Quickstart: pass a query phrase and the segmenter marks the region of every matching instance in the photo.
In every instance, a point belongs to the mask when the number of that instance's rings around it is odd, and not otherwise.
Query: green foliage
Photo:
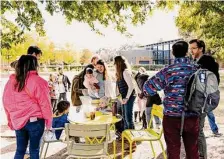
[[[93,54],[92,55],[92,51],[91,53],[88,49],[84,49],[81,54],[82,54],[80,60],[80,64],[83,64],[81,65],[85,64],[89,64],[90,62],[90,60]]]
[[[186,1],[182,3],[180,3],[180,8],[179,15],[176,20],[176,24],[179,28],[181,34],[186,38],[198,38],[203,39],[206,43],[207,51],[214,55],[219,62],[224,61],[224,26],[224,2],[222,1],[214,1],[216,2],[208,1],[202,1],[192,2]]]
[[[1,13],[2,25],[3,31],[1,31],[2,37],[2,48],[10,48],[12,45],[22,41],[25,29],[26,30],[30,31],[33,26],[40,35],[45,35],[44,26],[44,20],[42,14],[40,10],[40,6],[44,6],[45,10],[52,15],[59,12],[64,15],[68,23],[70,23],[74,20],[81,22],[87,23],[96,33],[101,34],[100,30],[96,27],[96,23],[100,23],[102,26],[106,27],[112,24],[116,30],[128,36],[131,36],[127,31],[126,22],[130,20],[133,25],[142,24],[146,21],[146,18],[151,11],[152,3],[148,1],[81,1],[80,3],[77,1],[48,1],[40,0],[39,2],[35,1],[18,1],[8,0],[6,1],[1,1]],[[9,21],[6,16],[8,13],[15,15],[15,24]],[[9,30],[11,31],[4,31]]]
[[[2,40],[2,48],[6,48],[8,49],[14,45],[24,41],[25,39],[24,35],[24,31],[27,30],[29,31],[34,26],[39,34],[42,35],[45,33],[43,28],[44,22],[42,15],[39,9],[38,8],[38,4],[33,1],[1,1],[1,22],[2,28],[1,33],[2,37],[1,42]],[[7,16],[7,14],[15,14],[15,22],[10,21]]]
[[[36,34],[26,34],[24,35],[25,41],[16,45],[12,44],[11,48],[7,49],[5,48],[1,49],[2,56],[2,60],[6,62],[12,62],[17,59],[23,54],[27,54],[27,50],[30,45],[37,45],[41,49],[43,53],[40,60],[40,63],[45,64],[64,64],[79,63],[79,59],[80,53],[75,51],[72,47],[72,46],[68,44],[66,45],[62,48],[55,48],[55,44],[46,37],[40,37]]]

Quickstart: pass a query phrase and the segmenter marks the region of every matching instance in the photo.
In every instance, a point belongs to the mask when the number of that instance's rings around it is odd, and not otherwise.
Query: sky
[[[168,11],[156,10],[154,11],[152,16],[149,16],[145,24],[141,25],[135,26],[128,24],[127,25],[128,32],[134,35],[130,38],[129,38],[117,31],[113,29],[113,25],[106,28],[100,25],[100,30],[104,35],[104,36],[96,34],[86,23],[81,23],[75,20],[71,24],[67,24],[65,18],[59,13],[55,14],[52,16],[46,11],[44,9],[44,5],[39,5],[43,17],[45,21],[44,27],[46,32],[46,36],[55,43],[58,48],[62,47],[67,43],[71,44],[77,50],[88,49],[92,51],[96,51],[101,48],[108,48],[115,49],[120,47],[123,45],[127,44],[131,45],[136,44],[141,45],[145,45],[158,42],[162,39],[164,41],[168,40],[179,39],[178,29],[175,25],[175,18],[178,14],[178,8],[172,11]],[[15,18],[11,13],[7,17],[13,21]]]
[[[104,36],[96,34],[87,24],[78,22],[74,20],[70,25],[66,24],[65,18],[60,14],[55,14],[52,16],[48,13],[42,9],[43,16],[45,20],[45,26],[46,34],[56,45],[61,46],[67,43],[73,44],[75,48],[79,50],[84,49],[89,49],[95,51],[101,48],[118,48],[122,45],[127,44],[135,44],[144,45],[153,43],[158,42],[161,38],[165,41],[168,40],[179,39],[178,29],[175,25],[175,18],[178,12],[177,10],[167,12],[165,11],[158,10],[154,12],[153,16],[149,17],[144,25],[140,25],[136,27],[129,24],[127,26],[128,31],[133,35],[132,38],[128,38],[115,30],[110,25],[108,28],[100,27],[100,31],[104,34]]]

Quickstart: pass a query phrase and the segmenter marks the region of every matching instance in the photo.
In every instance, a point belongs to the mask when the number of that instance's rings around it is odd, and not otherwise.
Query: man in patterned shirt
[[[164,90],[165,97],[163,102],[164,106],[164,114],[163,123],[164,135],[167,146],[167,151],[168,159],[179,159],[180,157],[181,138],[180,134],[181,126],[181,116],[184,109],[184,97],[187,84],[189,77],[197,70],[196,65],[190,63],[190,58],[186,57],[188,50],[188,43],[184,41],[180,41],[175,43],[172,47],[172,51],[175,58],[174,64],[170,65],[166,67],[160,71],[154,76],[145,82],[144,89],[145,93],[151,95],[151,96],[155,95],[157,91]],[[186,111],[185,114],[185,118],[182,136],[185,147],[186,154],[186,158],[193,159],[199,159],[198,148],[199,122],[198,116],[192,112]]]

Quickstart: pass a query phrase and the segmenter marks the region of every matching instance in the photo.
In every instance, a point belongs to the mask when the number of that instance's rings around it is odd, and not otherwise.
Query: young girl
[[[58,88],[58,84],[56,78],[53,74],[50,74],[48,83],[50,90],[51,103],[53,112],[53,114],[56,110],[57,101],[59,96]]]
[[[89,68],[87,68],[86,71],[86,76],[85,74],[83,85],[88,89],[88,93],[90,97],[95,98],[99,98],[99,90],[100,88],[98,84],[100,82],[96,79],[97,78],[93,76],[93,69]]]
[[[141,123],[141,119],[143,123],[143,128],[144,128],[148,125],[144,122],[146,122],[145,115],[146,99],[147,98],[143,98],[143,96],[142,92],[138,87],[136,82],[135,84],[135,88],[137,95],[138,95],[136,100],[135,103],[136,103],[134,107],[138,109],[135,109],[134,115],[135,117],[135,123],[138,115],[139,115],[139,120]],[[140,67],[138,70],[139,73],[144,74],[146,73],[146,69],[144,67]]]
[[[69,108],[70,107],[70,103],[67,101],[60,101],[57,105],[56,113],[54,114],[53,119],[52,127],[54,128],[65,127],[65,123],[69,123],[68,118],[67,120]],[[59,139],[61,135],[62,131],[63,130],[56,130],[55,133],[56,138]]]
[[[140,114],[139,112],[140,116],[139,117],[141,122],[142,119],[142,129],[146,129],[147,128],[146,113],[145,115],[146,111],[145,112],[146,108],[146,104],[147,102],[145,97],[144,99],[142,92],[140,91],[139,90],[137,100],[139,108]],[[138,70],[139,73],[143,74],[147,74],[146,69],[144,67],[140,67]]]

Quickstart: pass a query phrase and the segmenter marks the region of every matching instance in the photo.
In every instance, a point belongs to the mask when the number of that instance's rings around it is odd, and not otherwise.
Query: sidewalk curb
[[[1,135],[0,137],[3,138],[16,138],[16,136],[3,136]]]

